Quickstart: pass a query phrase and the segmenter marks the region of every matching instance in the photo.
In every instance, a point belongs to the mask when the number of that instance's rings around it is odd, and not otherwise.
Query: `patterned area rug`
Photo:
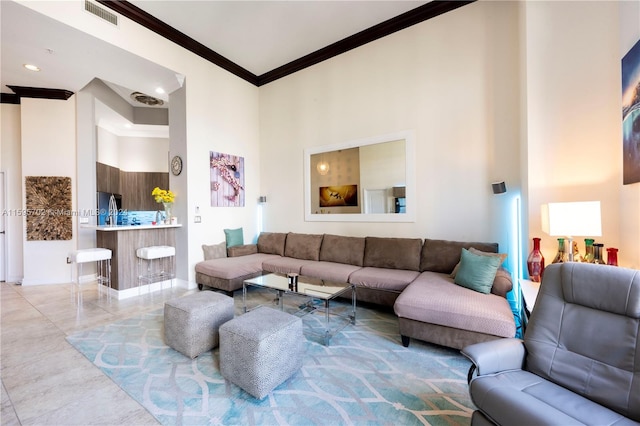
[[[260,401],[223,379],[219,371],[219,349],[201,354],[195,361],[166,346],[163,340],[163,311],[159,310],[70,336],[67,340],[164,425],[170,425],[394,425],[468,425],[474,407],[468,395],[466,376],[470,363],[456,351],[412,340],[409,349],[401,346],[396,317],[390,313],[358,306],[356,325],[348,325],[332,338],[329,346],[321,345],[320,340],[309,337],[306,342],[306,355],[300,371]],[[306,331],[314,328],[323,317],[317,314],[303,316]]]

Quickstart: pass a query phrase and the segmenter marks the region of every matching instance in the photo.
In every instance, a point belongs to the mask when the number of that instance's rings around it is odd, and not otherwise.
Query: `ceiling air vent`
[[[99,6],[87,0],[85,0],[84,5],[85,11],[86,11],[114,25],[118,26],[118,16]]]
[[[130,96],[134,101],[150,106],[160,106],[164,104],[164,101],[160,99],[144,94],[140,92],[133,92]]]

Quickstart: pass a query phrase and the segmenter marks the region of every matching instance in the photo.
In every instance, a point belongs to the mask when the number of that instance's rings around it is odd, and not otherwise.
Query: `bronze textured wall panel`
[[[27,176],[25,180],[26,196],[26,205],[27,241],[52,240],[72,240],[72,204],[71,177],[39,176]]]

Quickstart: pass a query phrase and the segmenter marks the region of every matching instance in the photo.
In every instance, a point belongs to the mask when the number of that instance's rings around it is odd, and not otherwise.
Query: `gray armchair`
[[[518,339],[503,339],[471,345],[463,349],[462,353],[472,361],[477,370],[470,378],[470,395],[477,408],[472,417],[472,425],[640,425],[640,271],[610,266],[579,263],[552,264],[545,269],[543,281],[523,341]]]

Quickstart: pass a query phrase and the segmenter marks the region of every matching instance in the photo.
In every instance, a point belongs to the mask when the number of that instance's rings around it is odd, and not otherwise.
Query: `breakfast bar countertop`
[[[145,225],[118,225],[114,226],[106,225],[90,225],[84,224],[79,227],[86,229],[94,229],[98,231],[120,231],[139,230],[156,229],[177,228],[182,227],[182,224],[162,225],[153,225],[149,224]]]

